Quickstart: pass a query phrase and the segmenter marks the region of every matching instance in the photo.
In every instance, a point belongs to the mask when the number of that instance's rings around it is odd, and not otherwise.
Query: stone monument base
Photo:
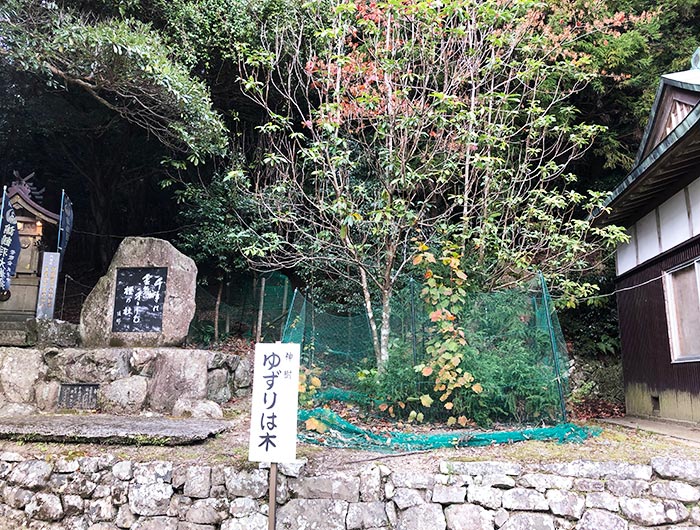
[[[61,407],[94,410],[110,414],[125,414],[136,415],[146,411],[167,415],[222,418],[221,405],[238,395],[246,394],[251,384],[251,362],[236,355],[204,350],[173,348],[51,348],[39,349],[7,347],[0,350],[0,416],[8,416],[59,411]]]

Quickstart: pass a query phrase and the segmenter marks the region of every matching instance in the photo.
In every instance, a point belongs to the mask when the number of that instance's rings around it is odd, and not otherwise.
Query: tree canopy
[[[385,362],[389,337],[389,305],[394,288],[410,275],[449,292],[504,287],[542,270],[558,289],[574,297],[592,293],[594,288],[582,275],[596,266],[623,235],[617,228],[593,229],[587,216],[604,198],[599,191],[629,168],[660,73],[684,68],[698,35],[697,0],[652,4],[644,0],[571,0],[549,4],[532,0],[353,1],[237,0],[78,0],[70,1],[6,0],[0,7],[0,165],[4,172],[41,163],[45,178],[86,193],[84,206],[91,212],[90,228],[105,238],[142,230],[179,229],[178,241],[217,279],[235,267],[284,268],[355,285],[372,323],[378,361]],[[103,266],[109,258],[110,245],[100,245]]]

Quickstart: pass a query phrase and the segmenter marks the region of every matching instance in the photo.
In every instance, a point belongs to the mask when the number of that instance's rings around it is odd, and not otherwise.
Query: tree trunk
[[[359,269],[362,289],[366,312],[368,319],[377,366],[378,371],[382,369],[381,359],[382,359],[380,338],[376,323],[372,306],[371,294],[369,288],[366,271],[360,267]]]
[[[215,306],[214,315],[214,342],[218,344],[219,338],[219,316],[220,306],[222,297],[224,282],[222,278],[219,283],[219,284]]]
[[[390,305],[391,295],[391,291],[389,290],[382,293],[382,313],[380,339],[380,355],[378,359],[378,370],[383,371],[389,359],[389,345],[391,326],[391,309]]]

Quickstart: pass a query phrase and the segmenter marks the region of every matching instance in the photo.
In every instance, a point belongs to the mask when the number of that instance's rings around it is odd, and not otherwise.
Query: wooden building
[[[622,348],[627,414],[700,422],[700,47],[693,56],[690,70],[662,76],[633,170],[615,190],[608,202],[609,211],[601,214],[596,223],[624,225],[630,238],[629,242],[618,247],[616,256],[617,276],[616,283]]]

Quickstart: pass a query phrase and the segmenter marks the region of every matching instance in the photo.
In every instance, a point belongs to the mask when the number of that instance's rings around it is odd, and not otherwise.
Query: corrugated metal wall
[[[623,365],[625,384],[642,383],[650,389],[659,391],[672,390],[700,394],[700,362],[671,363],[671,356],[662,278],[643,285],[617,294],[623,359]],[[623,289],[638,285],[661,276],[664,271],[692,260],[700,256],[700,236],[692,239],[683,245],[662,255],[618,278],[617,289]]]

